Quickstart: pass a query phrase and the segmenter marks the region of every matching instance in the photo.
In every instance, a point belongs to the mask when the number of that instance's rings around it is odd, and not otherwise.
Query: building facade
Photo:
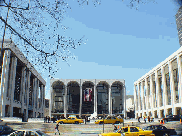
[[[126,99],[126,104],[127,102],[126,109],[128,113],[131,109],[133,112],[134,108],[134,99],[133,98],[130,98]]]
[[[182,6],[181,6],[178,11],[176,15],[176,22],[178,33],[179,43],[181,47],[182,45]]]
[[[0,93],[0,114],[1,118],[6,117],[23,117],[23,118],[26,122],[28,118],[39,117],[43,117],[44,115],[45,91],[45,87],[46,83],[45,81],[26,58],[23,54],[12,41],[8,39],[4,41],[3,51],[2,49],[3,57],[1,74]],[[2,44],[2,40],[0,40],[0,44]]]
[[[45,99],[45,106],[44,113],[44,117],[49,116],[49,99]]]
[[[154,68],[147,73],[136,81],[135,83],[134,81],[134,93],[135,113],[135,117],[152,116],[155,118],[161,118],[167,115],[178,115],[182,114],[182,47],[179,48],[179,49]]]
[[[76,114],[80,116],[85,115],[90,115],[94,113],[98,114],[96,115],[103,114],[123,114],[125,117],[126,109],[126,103],[125,98],[126,94],[125,87],[125,81],[121,79],[102,79],[104,80],[98,79],[51,79],[50,83],[51,87],[50,92],[51,96],[50,103],[50,116],[59,115],[63,114],[65,118],[66,117],[71,114]]]

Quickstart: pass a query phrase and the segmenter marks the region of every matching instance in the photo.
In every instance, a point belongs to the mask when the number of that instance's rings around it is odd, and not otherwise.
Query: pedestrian
[[[151,122],[155,121],[154,120],[153,116],[152,118],[151,116]]]
[[[57,122],[55,129],[56,133],[55,131],[55,136],[57,132],[60,136],[59,129],[59,124]]]
[[[46,123],[46,117],[44,117],[44,123]]]
[[[85,125],[87,120],[86,116],[85,115]]]
[[[114,126],[114,131],[117,130],[117,126],[113,124]]]
[[[48,118],[48,124],[50,120],[50,119],[49,115]]]
[[[144,115],[144,121],[146,124],[146,117]]]
[[[46,116],[46,124],[48,121],[48,116]]]
[[[150,117],[148,115],[148,122],[150,122]]]
[[[138,121],[140,124],[140,117],[138,117]]]

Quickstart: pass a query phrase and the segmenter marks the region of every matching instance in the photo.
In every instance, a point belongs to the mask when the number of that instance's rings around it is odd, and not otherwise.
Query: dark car
[[[170,121],[180,121],[181,118],[182,120],[182,117],[178,115],[167,115],[169,116],[165,116],[167,117],[162,119],[167,122]]]
[[[0,135],[8,135],[13,132],[16,131],[14,130],[10,127],[6,125],[0,125]]]
[[[177,135],[177,131],[176,133],[175,129],[168,129],[164,126],[160,125],[149,125],[151,126],[147,126],[142,129],[145,130],[153,130],[153,134],[155,134],[155,136],[164,136]]]

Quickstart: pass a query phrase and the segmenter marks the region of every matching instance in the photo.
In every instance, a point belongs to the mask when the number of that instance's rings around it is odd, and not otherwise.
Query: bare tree
[[[68,0],[52,0],[54,1],[44,0],[0,0],[0,30],[0,36],[3,37],[3,33],[6,25],[7,29],[6,30],[6,39],[9,38],[13,41],[24,54],[33,65],[41,73],[42,68],[49,71],[49,76],[53,75],[60,69],[56,67],[56,65],[60,59],[67,62],[69,58],[74,58],[75,56],[68,49],[75,49],[82,44],[85,44],[86,40],[84,36],[79,39],[75,39],[71,37],[64,36],[64,32],[69,28],[61,24],[64,18],[67,11],[71,9],[69,5]],[[80,5],[88,4],[89,0],[77,0],[76,2]],[[92,0],[92,4],[95,6],[100,4],[102,0]],[[7,21],[6,22],[8,8],[9,6],[9,12]]]

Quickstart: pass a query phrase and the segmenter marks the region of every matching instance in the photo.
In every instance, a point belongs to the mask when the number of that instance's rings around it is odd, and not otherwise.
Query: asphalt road
[[[63,124],[59,125],[59,126],[60,135],[61,135],[64,136],[76,136],[80,135],[89,136],[97,136],[98,134],[103,132],[103,125],[93,124],[88,123],[86,124]],[[55,127],[57,125],[54,123],[49,123],[31,122],[6,122],[8,125],[14,129],[19,130],[17,129],[27,128],[38,129],[48,134],[49,135],[55,135]],[[159,125],[160,123],[156,121],[151,123],[145,123],[141,121],[141,123],[139,123],[135,120],[125,120],[124,126],[129,126],[127,125],[133,126],[131,125],[137,126],[142,128],[146,126],[154,124]],[[168,128],[173,128],[177,131],[178,135],[180,132],[182,136],[182,124],[179,123],[181,122],[168,122],[164,124],[161,124],[165,126]],[[113,125],[111,124],[105,124],[104,127],[104,132],[112,132],[113,130]],[[122,127],[123,127],[123,124],[117,124],[117,126]],[[59,135],[59,134],[56,134],[57,135]]]

